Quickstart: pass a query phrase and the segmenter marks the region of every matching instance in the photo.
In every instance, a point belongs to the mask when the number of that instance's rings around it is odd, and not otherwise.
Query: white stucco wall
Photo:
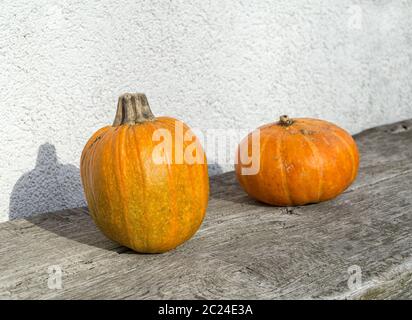
[[[117,96],[124,91],[146,92],[154,114],[176,116],[195,128],[252,128],[277,119],[280,114],[323,118],[334,122],[355,133],[365,128],[412,117],[412,0],[366,1],[332,0],[318,1],[287,0],[225,1],[188,0],[184,1],[100,1],[0,0],[0,221],[35,213],[84,205],[78,171],[79,159],[84,143],[95,130],[113,121]],[[211,174],[220,171],[212,166]]]

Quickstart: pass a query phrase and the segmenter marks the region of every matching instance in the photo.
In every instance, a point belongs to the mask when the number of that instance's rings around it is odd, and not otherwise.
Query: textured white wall
[[[277,119],[280,114],[325,118],[342,126],[354,133],[368,127],[412,117],[412,1],[341,1],[264,0],[248,1],[197,0],[175,1],[100,1],[0,0],[0,138],[0,221],[34,213],[84,205],[78,171],[79,159],[84,143],[96,129],[112,122],[117,96],[124,91],[145,91],[155,114],[175,116],[198,128],[251,128]]]

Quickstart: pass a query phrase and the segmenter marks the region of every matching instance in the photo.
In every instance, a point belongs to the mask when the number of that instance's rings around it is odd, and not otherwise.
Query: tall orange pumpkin
[[[209,186],[206,157],[199,142],[186,125],[178,120],[167,117],[154,117],[144,94],[125,94],[119,97],[117,112],[113,125],[102,128],[91,137],[84,148],[81,159],[81,177],[90,213],[95,223],[107,237],[138,252],[147,253],[159,253],[173,249],[193,236],[201,224],[204,217],[208,201]],[[172,139],[171,152],[159,152],[163,162],[156,160],[154,154],[159,146],[156,136],[163,132],[169,132]],[[185,148],[191,147],[191,151],[200,161],[187,163],[185,156],[176,161],[180,147]],[[183,136],[175,129],[180,126]],[[190,132],[191,139],[184,139]]]
[[[290,119],[286,116],[282,116],[279,122],[267,124],[257,129],[259,134],[255,140],[260,147],[257,155],[251,154],[254,133],[250,133],[246,138],[242,140],[237,150],[235,167],[238,180],[243,189],[252,197],[268,204],[282,206],[288,206],[301,205],[323,201],[334,198],[346,189],[354,180],[357,174],[359,163],[359,155],[355,140],[344,130],[329,122],[316,119],[302,118]],[[249,159],[257,161],[259,170],[254,174],[246,174],[245,170],[251,165],[241,159]]]

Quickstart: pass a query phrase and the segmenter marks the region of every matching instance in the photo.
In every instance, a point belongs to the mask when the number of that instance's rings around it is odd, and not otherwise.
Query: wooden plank
[[[370,286],[364,289],[359,293],[353,294],[347,297],[353,299],[371,300],[396,299],[412,299],[412,272],[408,271],[397,275],[391,278],[385,279],[382,282],[374,283]]]
[[[161,255],[147,255],[137,254],[105,238],[96,228],[84,208],[46,214],[23,220],[16,220],[0,224],[0,297],[6,299],[53,299],[57,298],[102,299],[129,299],[244,298],[261,299],[306,298],[368,299],[377,298],[411,298],[412,245],[412,120],[368,130],[356,136],[361,153],[361,166],[359,178],[346,192],[334,200],[318,204],[292,208],[270,207],[248,198],[238,185],[232,172],[211,178],[211,197],[206,219],[196,236],[178,249]],[[48,288],[48,266],[58,265],[63,271],[63,289]],[[360,266],[362,285],[348,288],[348,267]]]

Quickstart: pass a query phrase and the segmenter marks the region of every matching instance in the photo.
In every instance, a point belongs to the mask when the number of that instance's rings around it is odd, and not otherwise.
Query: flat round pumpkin
[[[329,122],[317,119],[303,118],[290,119],[286,116],[282,116],[278,122],[268,124],[258,128],[260,148],[258,154],[252,155],[259,164],[259,170],[254,174],[245,174],[246,170],[251,164],[240,161],[251,156],[253,132],[242,140],[237,150],[235,167],[238,181],[244,190],[252,197],[268,204],[280,206],[290,206],[314,203],[331,199],[339,195],[353,182],[356,177],[359,165],[359,154],[356,144],[351,135],[341,128]]]
[[[186,141],[184,137],[190,129],[181,121],[166,117],[154,117],[144,94],[124,94],[119,99],[116,117],[112,126],[107,126],[97,131],[86,144],[81,157],[81,177],[90,213],[95,223],[107,237],[125,246],[142,253],[159,253],[173,249],[193,236],[201,224],[204,217],[208,201],[209,184],[206,158],[199,142],[194,135],[192,141]],[[168,132],[172,140],[171,152],[162,154],[164,162],[156,161],[154,154],[159,144],[155,138],[157,133]],[[201,157],[203,161],[188,164],[185,157],[175,158],[180,147],[185,148],[191,146],[191,151]],[[176,133],[176,126],[182,128],[182,135]]]

